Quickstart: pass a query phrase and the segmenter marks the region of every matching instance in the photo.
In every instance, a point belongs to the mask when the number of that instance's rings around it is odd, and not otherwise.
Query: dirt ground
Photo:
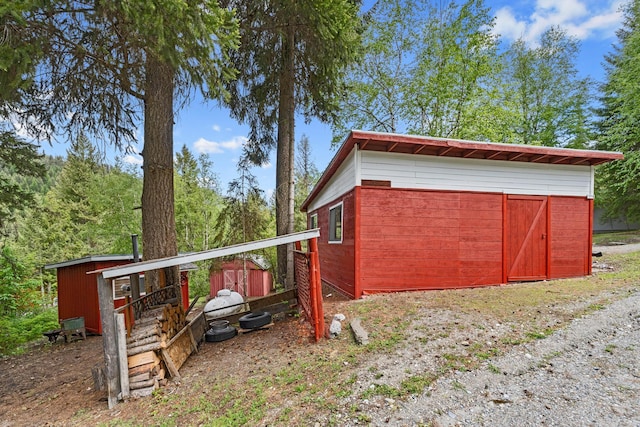
[[[169,382],[158,397],[131,400],[108,410],[105,392],[95,392],[91,371],[92,367],[103,363],[102,338],[97,335],[67,343],[59,341],[50,345],[45,338],[32,346],[24,355],[0,359],[0,427],[29,426],[77,426],[106,424],[125,419],[124,425],[163,425],[172,410],[159,408],[153,401],[176,394],[182,399],[204,399],[215,403],[221,397],[204,384],[223,383],[231,378],[250,382],[254,376],[283,369],[294,364],[303,355],[314,353],[320,358],[327,359],[350,344],[348,335],[319,344],[311,344],[309,324],[297,317],[287,317],[278,321],[268,330],[251,332],[221,343],[202,343],[197,354],[192,355],[181,368],[182,382]],[[495,319],[477,311],[465,315],[438,308],[434,301],[452,294],[433,292],[393,295],[394,304],[405,307],[416,307],[418,317],[423,323],[408,328],[411,339],[391,357],[386,351],[369,353],[359,366],[345,367],[356,380],[351,386],[354,392],[311,416],[316,425],[353,425],[366,418],[361,411],[383,411],[394,399],[379,397],[364,399],[358,398],[383,380],[393,385],[412,371],[418,376],[454,362],[439,357],[444,352],[455,354],[454,349],[468,349],[486,342],[500,351],[512,344],[504,344],[504,338],[512,336],[519,322],[539,321],[541,330],[563,322],[575,311],[591,305],[603,304],[605,300],[620,298],[626,291],[621,290],[605,295],[591,295],[578,302],[571,300],[536,311],[515,313],[517,322],[512,325],[496,323]],[[346,301],[337,294],[325,295],[325,312],[330,316],[336,313],[357,312],[363,301]],[[295,414],[286,421],[275,421],[274,409],[268,409],[265,419],[268,425],[307,425],[310,418],[295,418]],[[280,387],[274,387],[270,394],[282,405],[298,405],[295,400],[282,395]],[[203,425],[196,419],[173,420],[174,425]],[[387,296],[373,296],[369,302],[380,302],[380,307],[388,307]],[[376,319],[389,313],[378,312],[370,315]],[[452,291],[464,298],[470,291]],[[498,292],[497,288],[484,291],[488,296]],[[354,423],[347,422],[348,417],[355,417]],[[198,384],[203,385],[197,396]],[[406,364],[395,362],[403,359]]]
[[[0,359],[0,427],[29,426],[84,425],[87,420],[79,415],[91,413],[97,425],[118,417],[121,410],[134,411],[137,403],[144,403],[144,398],[126,405],[118,405],[112,410],[108,410],[105,392],[95,391],[91,371],[94,366],[103,362],[102,336],[90,336],[85,340],[78,339],[66,344],[61,339],[52,344],[44,338],[23,355]],[[184,382],[212,375],[221,380],[225,375],[245,375],[249,377],[253,371],[274,362],[263,358],[266,350],[271,354],[279,354],[285,364],[287,359],[295,360],[298,352],[307,351],[310,341],[310,330],[299,318],[287,318],[276,322],[269,330],[251,332],[221,343],[202,343],[198,353],[191,356],[180,370]],[[248,372],[245,366],[252,366]],[[76,423],[73,418],[81,419]],[[169,387],[176,386],[171,382]]]

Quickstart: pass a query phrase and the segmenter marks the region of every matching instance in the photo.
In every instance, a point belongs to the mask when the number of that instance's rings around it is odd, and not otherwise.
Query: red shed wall
[[[322,279],[355,299],[367,293],[454,288],[499,284],[506,282],[506,274],[503,270],[504,232],[511,234],[517,230],[505,230],[504,194],[421,190],[378,187],[358,187],[344,196],[310,213],[317,214],[321,234],[319,245]],[[591,244],[592,202],[582,197],[548,196],[545,209],[548,237],[546,248],[547,267],[542,274],[548,278],[578,277],[590,274]],[[343,231],[344,239],[342,244],[329,244],[327,240],[329,208],[340,201],[344,203]]]
[[[591,244],[592,204],[587,198],[573,197],[550,197],[550,250],[551,254],[550,261],[550,278],[561,278],[583,276],[590,274],[591,258]]]
[[[75,317],[84,317],[87,331],[98,334],[102,333],[100,314],[97,291],[97,282],[96,275],[86,275],[88,271],[112,267],[127,263],[114,261],[112,262],[92,262],[64,267],[57,269],[58,294],[58,315],[60,320]]]
[[[320,268],[322,280],[349,296],[357,298],[354,285],[355,281],[355,189],[310,213],[311,214],[317,213],[318,219],[318,226],[321,230],[321,234],[318,240],[318,249],[320,256]],[[340,202],[343,203],[342,243],[328,243],[329,223],[329,209]]]
[[[496,194],[391,189],[361,187],[360,211],[359,274],[361,283],[359,287],[362,293],[451,288],[502,283],[502,195]],[[324,265],[321,272],[325,274]]]
[[[248,276],[248,281],[247,296],[251,297],[268,295],[272,289],[272,276],[269,271],[260,269],[255,263],[247,260]],[[238,276],[242,281],[242,272],[243,268],[241,260],[223,262],[221,270],[210,274],[210,297],[215,297],[218,291],[230,287],[225,285],[225,281],[224,277],[225,273],[234,275],[234,283],[238,282]],[[235,292],[240,292],[237,286],[231,286]],[[241,272],[239,276],[237,272]]]
[[[91,262],[58,268],[57,272],[58,294],[58,312],[59,320],[75,317],[84,317],[87,331],[97,334],[102,334],[97,288],[97,278],[95,274],[87,275],[86,272],[128,264],[128,261],[106,261],[104,262]],[[189,304],[188,295],[188,273],[184,270],[181,274],[181,289],[184,308],[187,309]],[[125,299],[116,299],[114,303],[114,309],[124,305]]]

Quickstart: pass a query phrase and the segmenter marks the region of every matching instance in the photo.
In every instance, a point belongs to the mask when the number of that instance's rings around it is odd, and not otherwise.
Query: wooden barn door
[[[547,278],[547,252],[548,248],[547,235],[547,197],[541,196],[510,196],[506,199],[505,248],[505,264],[507,281],[516,281],[541,280]]]
[[[234,270],[224,270],[223,273],[224,289],[226,289],[233,290],[237,292],[237,280],[236,271]]]

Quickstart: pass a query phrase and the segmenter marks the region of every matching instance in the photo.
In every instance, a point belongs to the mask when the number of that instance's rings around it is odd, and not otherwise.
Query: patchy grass
[[[339,425],[369,422],[369,417],[354,404],[354,399],[379,398],[405,399],[425,392],[431,383],[454,370],[464,371],[483,367],[499,375],[501,370],[490,361],[515,346],[538,339],[543,339],[575,318],[600,309],[638,289],[640,281],[640,253],[603,256],[608,264],[616,266],[614,272],[600,273],[592,277],[469,289],[377,295],[362,300],[338,302],[332,309],[345,314],[349,320],[360,316],[363,326],[369,331],[370,345],[357,347],[347,329],[338,339],[311,344],[293,358],[286,360],[273,360],[267,369],[255,369],[251,376],[218,378],[188,377],[178,387],[164,387],[151,398],[127,403],[116,420],[105,422],[109,426],[159,425],[174,426],[181,425],[234,426],[253,425]],[[390,385],[383,369],[368,366],[367,362],[375,358],[396,358],[398,350],[428,345],[436,339],[455,340],[456,333],[469,343],[443,348],[433,360],[427,372],[400,369],[400,379]],[[446,313],[454,320],[444,326],[430,324],[424,313]],[[78,413],[74,420],[78,424],[96,424],[93,413]],[[491,333],[496,334],[490,346],[483,336]],[[621,351],[610,345],[605,352]],[[463,384],[453,383],[454,388],[464,390]],[[499,332],[489,332],[496,325],[501,325]],[[363,384],[363,377],[369,378],[370,384]]]

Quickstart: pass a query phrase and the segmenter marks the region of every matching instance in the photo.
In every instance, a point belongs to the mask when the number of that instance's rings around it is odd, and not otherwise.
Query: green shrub
[[[59,328],[57,310],[55,307],[38,312],[16,317],[0,317],[0,355],[6,355],[19,353],[22,345],[31,341],[42,338],[42,333],[46,331]]]

